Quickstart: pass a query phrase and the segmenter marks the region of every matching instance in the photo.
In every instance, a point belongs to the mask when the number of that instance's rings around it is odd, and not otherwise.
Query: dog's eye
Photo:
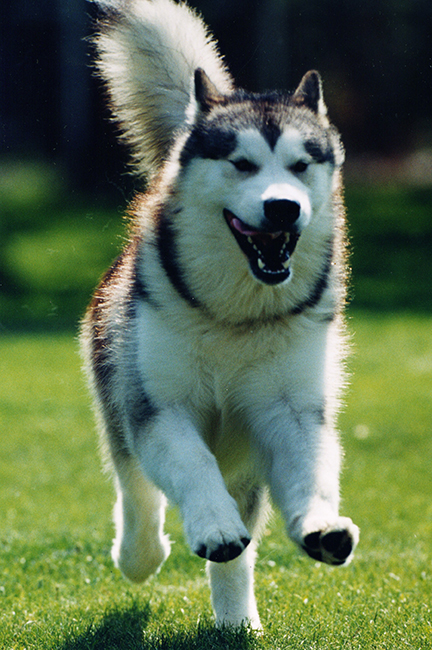
[[[299,161],[296,163],[290,168],[292,172],[297,173],[302,173],[306,171],[308,167],[308,163],[307,163],[303,161]]]
[[[240,158],[242,159],[234,160],[230,160],[231,163],[238,171],[243,172],[256,172],[258,169],[257,165],[248,160],[244,158]]]

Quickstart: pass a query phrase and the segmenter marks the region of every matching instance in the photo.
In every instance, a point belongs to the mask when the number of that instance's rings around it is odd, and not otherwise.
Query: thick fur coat
[[[344,217],[341,177],[343,150],[338,134],[327,118],[318,72],[310,71],[293,94],[252,94],[236,88],[200,18],[185,5],[170,0],[102,2],[105,12],[96,37],[97,67],[108,88],[113,112],[132,150],[136,172],[147,180],[148,191],[137,196],[132,205],[133,220],[128,245],[102,280],[82,324],[82,342],[102,435],[109,451],[116,484],[114,562],[130,580],[141,581],[156,572],[169,553],[169,542],[163,531],[166,498],[179,506],[186,538],[191,550],[207,560],[216,625],[260,624],[253,591],[253,569],[255,549],[268,506],[268,493],[283,515],[289,537],[314,559],[338,565],[350,562],[359,531],[349,518],[339,516],[340,448],[334,422],[344,381],[342,367],[345,350],[343,320],[346,274]]]

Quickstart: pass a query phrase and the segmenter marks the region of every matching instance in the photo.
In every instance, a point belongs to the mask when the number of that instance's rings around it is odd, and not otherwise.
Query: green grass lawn
[[[214,631],[203,560],[191,555],[184,543],[176,510],[169,509],[167,527],[173,541],[172,554],[158,576],[142,586],[132,586],[114,569],[110,559],[112,491],[109,479],[101,472],[93,421],[74,337],[70,335],[5,335],[0,341],[0,423],[2,434],[0,465],[0,647],[6,649],[121,650],[298,649],[428,649],[432,647],[431,607],[432,585],[432,326],[428,316],[371,316],[360,312],[353,315],[350,325],[355,334],[355,350],[350,362],[353,378],[340,424],[346,451],[343,481],[343,512],[361,526],[361,542],[352,565],[341,569],[324,566],[303,557],[286,537],[278,515],[271,522],[260,546],[256,575],[256,591],[265,633],[258,637],[246,632],[222,634]]]

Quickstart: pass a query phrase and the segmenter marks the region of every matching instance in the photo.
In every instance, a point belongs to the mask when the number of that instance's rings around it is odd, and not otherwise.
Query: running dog
[[[328,122],[319,73],[309,70],[293,94],[274,92],[255,94],[237,88],[203,22],[191,9],[172,0],[99,1],[103,9],[96,38],[97,68],[107,86],[112,110],[132,151],[136,172],[145,179],[148,189],[133,200],[129,241],[97,289],[82,325],[82,343],[102,434],[109,452],[116,486],[114,562],[130,580],[140,582],[157,571],[169,553],[169,541],[163,530],[166,498],[179,507],[188,544],[194,553],[207,560],[216,626],[248,624],[260,628],[253,587],[255,549],[268,507],[267,493],[283,515],[288,536],[313,559],[340,566],[349,563],[360,534],[350,518],[339,516],[340,445],[334,423],[344,382],[343,363],[346,347],[343,318],[347,272],[341,174],[344,152],[337,130]]]

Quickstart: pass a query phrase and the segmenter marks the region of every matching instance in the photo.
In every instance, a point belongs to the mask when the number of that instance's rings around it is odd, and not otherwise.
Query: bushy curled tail
[[[217,51],[217,46],[200,17],[184,4],[178,4],[171,0],[95,0],[103,11],[95,41],[97,56],[96,65],[100,75],[106,83],[109,92],[113,114],[120,124],[125,138],[131,147],[136,170],[139,175],[147,176],[157,171],[166,156],[175,134],[187,122],[187,111],[190,101],[193,77],[196,68],[203,68],[220,92],[226,93],[232,90],[232,80]]]

